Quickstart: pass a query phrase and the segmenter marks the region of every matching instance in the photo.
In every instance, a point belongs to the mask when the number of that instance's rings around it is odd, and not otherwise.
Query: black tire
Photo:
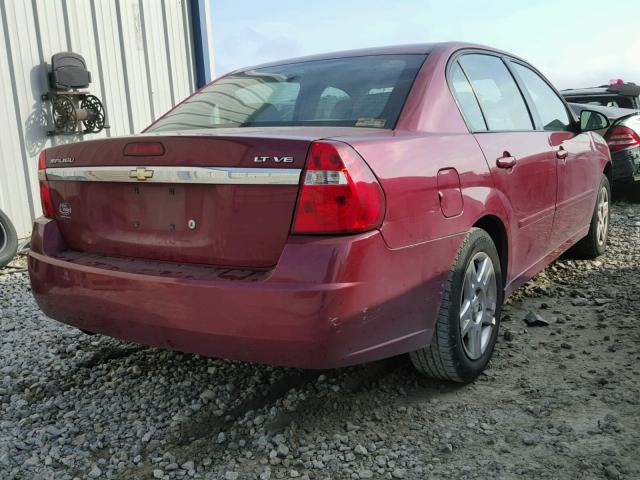
[[[610,183],[606,175],[602,175],[597,194],[588,234],[573,247],[573,252],[577,257],[585,259],[594,259],[605,253],[608,240],[610,214],[611,192],[611,188]],[[604,228],[604,233],[602,236],[598,227],[600,219],[599,212],[601,212],[601,196],[606,194],[606,220]]]
[[[411,361],[418,371],[430,377],[464,383],[472,381],[485,369],[492,355],[498,334],[503,296],[502,274],[500,260],[495,245],[486,231],[473,227],[463,241],[447,279],[432,338],[431,345],[410,353]],[[460,316],[463,298],[463,289],[465,285],[465,275],[472,261],[479,257],[491,259],[495,278],[495,304],[492,311],[487,308],[488,316],[495,320],[492,329],[484,336],[488,339],[478,358],[471,358],[460,327]],[[475,310],[470,310],[473,317]],[[474,286],[471,291],[476,291]]]
[[[15,257],[18,246],[18,241],[16,231],[13,225],[6,214],[0,209],[0,268],[4,267]]]

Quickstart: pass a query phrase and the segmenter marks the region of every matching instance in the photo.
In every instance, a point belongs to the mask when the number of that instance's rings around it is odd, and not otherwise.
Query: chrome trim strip
[[[117,182],[144,183],[171,183],[237,185],[298,185],[302,169],[268,168],[199,167],[185,167],[154,166],[144,167],[118,166],[106,166],[104,167],[74,167],[46,168],[46,176],[49,181]]]

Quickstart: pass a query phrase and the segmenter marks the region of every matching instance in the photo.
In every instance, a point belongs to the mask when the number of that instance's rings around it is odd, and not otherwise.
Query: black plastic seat
[[[51,60],[52,70],[49,77],[50,83],[50,88],[58,90],[68,90],[88,87],[91,82],[91,74],[87,69],[85,60],[81,55],[71,52],[61,52],[53,55]]]

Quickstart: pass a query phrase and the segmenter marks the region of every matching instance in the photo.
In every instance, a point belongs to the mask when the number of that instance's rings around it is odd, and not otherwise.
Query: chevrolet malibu
[[[564,100],[539,71],[515,55],[480,46],[457,43],[441,43],[361,50],[288,60],[236,71],[212,82],[174,108],[139,135],[54,146],[39,156],[39,181],[44,216],[35,221],[28,267],[35,298],[47,316],[86,331],[201,355],[306,368],[334,368],[408,353],[417,370],[430,376],[460,382],[471,381],[486,368],[497,340],[502,300],[570,247],[586,257],[598,256],[606,249],[609,221],[611,162],[606,142],[586,127],[606,128],[607,118],[586,109],[582,123],[575,121]]]

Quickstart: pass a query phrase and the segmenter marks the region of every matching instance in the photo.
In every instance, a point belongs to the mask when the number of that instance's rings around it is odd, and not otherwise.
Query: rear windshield
[[[426,55],[379,55],[304,62],[261,68],[228,75],[210,85],[174,109],[150,127],[147,131],[167,131],[218,128],[268,126],[346,126],[384,128],[394,128],[417,73],[425,59]]]

